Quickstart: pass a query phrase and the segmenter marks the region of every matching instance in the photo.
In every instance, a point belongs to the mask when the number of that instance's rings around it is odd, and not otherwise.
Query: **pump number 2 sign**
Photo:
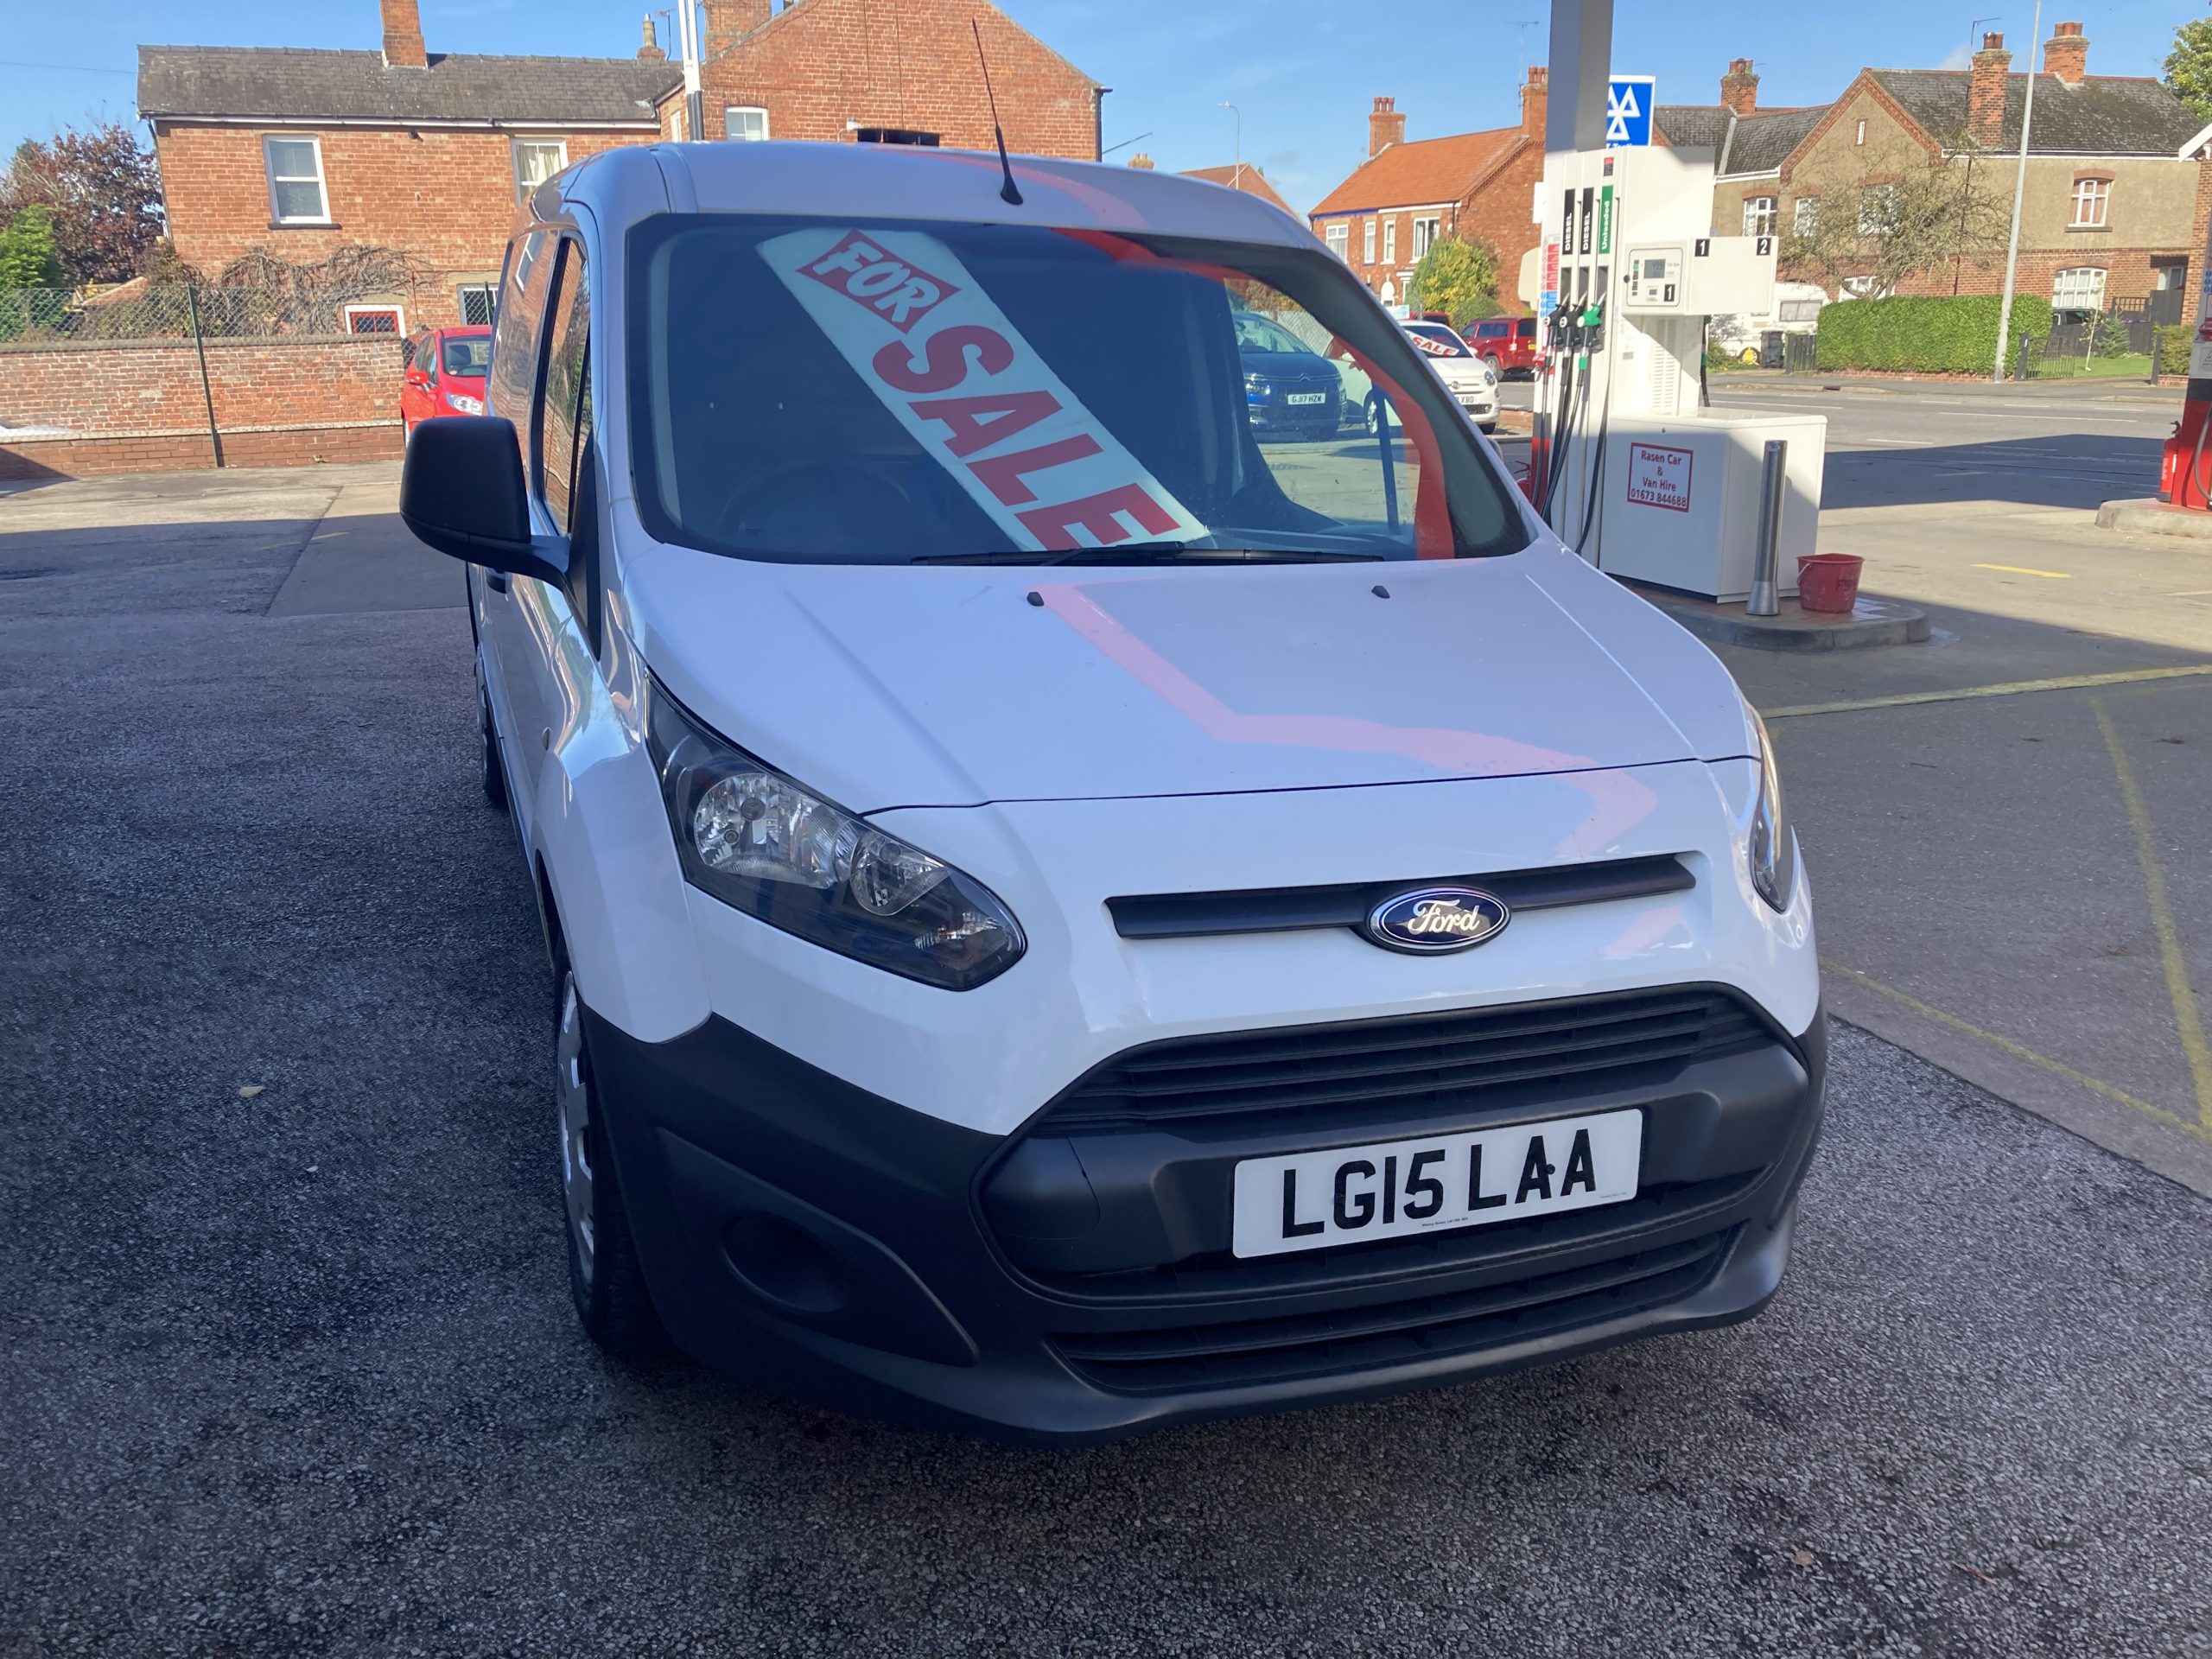
[[[1686,512],[1690,510],[1694,454],[1690,449],[1631,442],[1629,453],[1626,497],[1629,503]]]

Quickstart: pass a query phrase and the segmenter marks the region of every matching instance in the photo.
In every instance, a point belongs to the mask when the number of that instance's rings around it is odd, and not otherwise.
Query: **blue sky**
[[[1258,162],[1295,207],[1308,207],[1363,158],[1366,114],[1376,93],[1395,95],[1414,138],[1515,122],[1522,66],[1545,55],[1548,8],[1534,0],[1001,0],[1007,12],[1116,91],[1106,99],[1106,141],[1121,160],[1142,149],[1171,169],[1229,162],[1235,152],[1235,119],[1220,102],[1241,106],[1243,158]],[[1728,58],[1748,54],[1758,64],[1763,104],[1825,101],[1863,63],[1916,67],[1963,62],[1974,12],[1895,0],[1863,0],[1850,7],[1779,5],[1773,0],[1700,0],[1680,8],[1618,0],[1613,67],[1656,75],[1662,102],[1713,102]],[[132,117],[137,42],[374,47],[379,35],[376,0],[111,0],[90,8],[10,0],[10,23],[0,35],[0,147],[100,111]],[[623,55],[635,50],[642,0],[423,0],[424,32],[432,50]],[[2044,16],[2083,22],[2094,73],[2158,75],[2176,23],[2202,12],[2173,0],[2056,1]],[[2020,65],[2030,29],[2031,3],[1979,26],[2005,32]]]

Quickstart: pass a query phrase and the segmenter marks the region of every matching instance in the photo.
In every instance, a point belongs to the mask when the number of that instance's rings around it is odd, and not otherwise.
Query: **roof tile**
[[[677,63],[620,59],[431,54],[428,68],[390,67],[377,51],[143,46],[139,49],[138,111],[143,118],[238,118],[274,120],[463,121],[553,127],[572,123],[656,124],[651,103],[682,74]]]
[[[1465,196],[1482,175],[1525,135],[1516,127],[1393,144],[1359,168],[1312,210],[1312,215],[1455,201]]]

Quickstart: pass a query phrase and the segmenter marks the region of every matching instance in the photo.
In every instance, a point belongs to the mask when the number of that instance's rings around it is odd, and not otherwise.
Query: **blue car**
[[[1238,310],[1234,315],[1236,340],[1243,365],[1250,423],[1261,436],[1319,438],[1333,435],[1340,427],[1343,408],[1341,378],[1336,368],[1281,325],[1256,313]]]

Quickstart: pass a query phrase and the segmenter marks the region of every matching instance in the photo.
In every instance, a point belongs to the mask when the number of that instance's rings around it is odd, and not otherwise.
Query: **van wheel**
[[[1502,380],[1505,372],[1501,358],[1497,353],[1486,353],[1482,360],[1496,378]]]
[[[510,803],[487,695],[479,676],[480,723],[481,753],[481,786],[487,803],[495,809],[505,810]]]
[[[651,1357],[664,1351],[667,1342],[639,1268],[590,1068],[582,1007],[573,973],[563,961],[559,976],[555,1039],[556,1069],[555,1090],[561,1149],[560,1166],[570,1288],[579,1321],[595,1344],[620,1358]]]

